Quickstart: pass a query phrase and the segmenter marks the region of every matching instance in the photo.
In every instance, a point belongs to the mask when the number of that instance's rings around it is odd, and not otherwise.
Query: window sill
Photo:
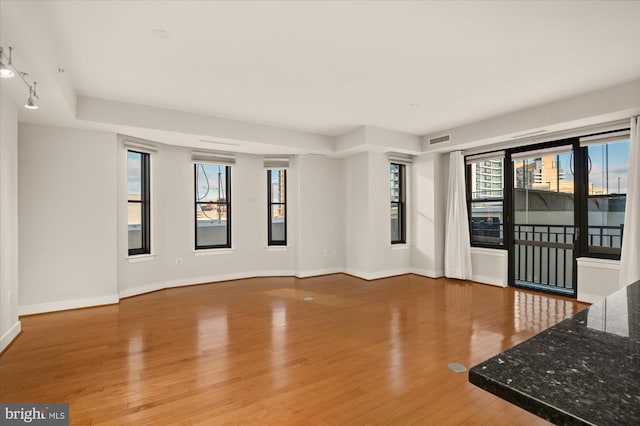
[[[602,268],[608,269],[619,270],[620,264],[619,260],[612,259],[608,259],[593,257],[589,257],[583,256],[576,259],[579,266],[596,266]]]
[[[288,250],[289,246],[285,245],[286,246],[279,246],[276,245],[272,246],[268,246],[264,249],[266,249],[266,251],[277,252],[283,252]]]
[[[140,254],[142,255],[137,255],[127,256],[126,259],[129,263],[137,263],[151,261],[155,260],[157,256],[157,254]]]
[[[390,247],[391,250],[406,250],[411,248],[410,244],[404,243],[401,243],[397,244],[391,244]]]
[[[232,254],[236,250],[232,248],[221,248],[217,249],[213,248],[215,249],[207,249],[193,250],[194,256],[200,256],[221,255],[225,255]]]

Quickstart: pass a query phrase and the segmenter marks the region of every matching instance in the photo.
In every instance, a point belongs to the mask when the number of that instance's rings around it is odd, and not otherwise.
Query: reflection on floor
[[[0,359],[0,399],[4,402],[70,402],[71,424],[223,424],[227,423],[292,424],[544,424],[542,420],[468,383],[466,373],[454,373],[447,366],[453,362],[469,367],[533,335],[585,306],[570,299],[509,288],[505,289],[472,283],[407,275],[369,282],[339,274],[305,279],[282,277],[252,279],[171,289],[125,299],[117,305],[22,317],[23,332]]]

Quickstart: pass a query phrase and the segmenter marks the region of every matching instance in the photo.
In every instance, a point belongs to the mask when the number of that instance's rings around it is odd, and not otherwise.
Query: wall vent
[[[451,141],[450,140],[450,134],[445,134],[447,135],[444,135],[432,138],[429,139],[429,145],[437,144],[447,142]]]

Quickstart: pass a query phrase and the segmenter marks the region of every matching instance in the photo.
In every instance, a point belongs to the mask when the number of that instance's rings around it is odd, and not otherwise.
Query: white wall
[[[18,316],[18,306],[19,294],[18,279],[19,275],[18,256],[18,123],[16,106],[11,102],[7,96],[1,96],[0,101],[0,241],[0,353],[20,333],[21,325]]]
[[[238,154],[232,170],[232,250],[194,251],[193,166],[190,149],[159,144],[151,159],[152,255],[129,258],[127,251],[126,153],[122,137],[114,134],[34,125],[21,125],[19,161],[20,187],[19,205],[22,212],[19,231],[20,247],[20,315],[116,302],[119,298],[168,287],[263,275],[291,275],[306,276],[343,271],[345,266],[343,160],[311,155],[293,157],[288,172],[288,247],[267,247],[266,173],[262,156]]]
[[[408,245],[392,246],[389,240],[389,163],[387,154],[369,151],[338,159],[314,155],[293,156],[288,173],[288,247],[267,248],[266,174],[261,155],[236,154],[237,163],[232,169],[232,249],[194,252],[193,165],[189,148],[157,144],[157,153],[152,155],[152,255],[129,258],[127,254],[126,153],[122,137],[113,134],[22,124],[19,129],[19,234],[20,313],[24,314],[116,302],[119,298],[168,287],[263,275],[296,275],[301,277],[344,271],[366,279],[372,279],[409,272],[435,277],[443,276],[443,258],[448,158],[447,154],[429,153],[415,157],[408,169]],[[502,250],[473,249],[474,280],[501,286],[506,284],[506,255]],[[4,154],[12,137],[10,126],[5,126],[16,114],[3,108],[3,118],[3,197],[12,192],[5,188],[6,158]],[[9,328],[4,307],[10,305],[3,286],[3,333]],[[584,285],[579,270],[579,287]],[[7,217],[3,203],[3,223]]]
[[[508,251],[501,249],[493,249],[476,247],[472,247],[471,251],[472,261],[472,281],[504,287],[508,287]]]
[[[19,231],[20,314],[26,314],[117,302],[116,231],[116,143],[114,134],[35,125],[19,125],[19,193],[18,202],[20,214]]]
[[[344,195],[345,193],[343,160],[313,155],[305,155],[297,157],[298,188],[296,192],[298,201],[296,255],[296,275],[300,277],[344,271],[346,258],[345,247]]]
[[[374,279],[411,272],[412,216],[407,212],[407,244],[391,245],[390,240],[390,175],[389,160],[386,154],[366,152],[345,159],[345,215],[346,231],[345,235],[346,245],[346,272],[365,279]],[[407,192],[410,194],[412,186],[411,178],[412,166],[407,164]],[[407,209],[410,213],[413,202],[412,196],[407,195]]]
[[[297,201],[296,191],[298,175],[295,158],[287,172],[288,186],[288,247],[267,248],[267,219],[266,170],[263,166],[263,157],[250,155],[236,155],[236,165],[231,168],[231,200],[232,248],[194,251],[194,235],[193,164],[190,149],[160,144],[156,144],[158,152],[151,155],[151,166],[152,256],[138,256],[128,257],[127,242],[126,171],[126,149],[120,136],[118,144],[118,268],[119,294],[123,297],[163,288],[239,278],[268,275],[293,275],[295,268]]]
[[[77,119],[102,123],[109,123],[127,127],[136,132],[136,135],[151,133],[164,139],[163,142],[181,145],[185,143],[199,145],[203,148],[212,144],[199,141],[199,139],[228,142],[240,141],[244,145],[252,145],[258,147],[262,144],[267,144],[266,151],[276,146],[290,150],[328,154],[332,152],[332,141],[330,137],[311,133],[208,115],[204,115],[169,109],[83,96],[78,96],[77,111]],[[151,137],[146,135],[140,137]]]
[[[640,79],[631,82],[573,97],[525,109],[431,134],[423,136],[423,150],[428,151],[435,150],[442,152],[479,147],[490,144],[501,143],[519,139],[518,135],[526,134],[533,131],[542,130],[550,133],[594,125],[627,118],[640,113]],[[451,134],[450,142],[429,146],[428,141],[431,137]],[[530,138],[532,142],[548,140],[548,136],[541,134]]]
[[[345,169],[345,197],[344,201],[345,211],[345,216],[346,272],[352,275],[363,277],[371,268],[371,260],[368,253],[370,245],[370,214],[368,178],[369,172],[368,153],[360,153],[344,159]],[[383,232],[387,233],[385,228]]]
[[[619,289],[618,279],[620,262],[617,260],[590,258],[582,257],[577,259],[577,300],[590,303],[598,301]]]
[[[411,247],[414,242],[412,236],[413,225],[411,212],[414,202],[411,196],[413,186],[411,177],[413,173],[413,168],[412,164],[406,164],[406,244],[400,244],[390,245],[391,235],[390,224],[391,220],[390,205],[390,164],[388,155],[374,152],[368,153],[370,167],[368,176],[370,203],[369,217],[372,236],[369,255],[373,266],[368,278],[381,278],[386,276],[403,274],[411,272]]]
[[[415,158],[412,166],[413,172],[413,189],[412,193],[413,205],[411,211],[413,215],[412,221],[413,225],[412,240],[412,269],[416,273],[432,277],[440,277],[444,275],[444,247],[446,200],[446,189],[448,185],[448,155],[442,155],[435,153],[420,156]]]

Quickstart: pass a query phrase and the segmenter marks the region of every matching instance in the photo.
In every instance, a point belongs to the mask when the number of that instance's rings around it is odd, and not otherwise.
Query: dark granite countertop
[[[557,424],[636,425],[640,425],[640,282],[636,282],[506,351],[472,368],[469,372],[469,381],[474,384],[539,416]]]

